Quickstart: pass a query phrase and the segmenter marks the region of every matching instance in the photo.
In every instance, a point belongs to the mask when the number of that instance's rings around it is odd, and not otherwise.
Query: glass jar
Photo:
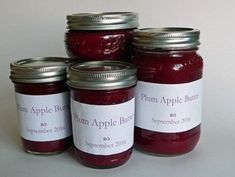
[[[75,151],[77,158],[85,165],[97,168],[109,168],[118,166],[124,164],[129,159],[132,152],[134,129],[134,87],[137,81],[136,72],[136,67],[132,64],[124,62],[114,61],[93,61],[72,65],[68,68],[67,75],[68,79],[67,83],[71,88],[71,106],[72,122]]]
[[[65,44],[67,53],[70,57],[83,59],[88,60],[117,60],[128,59],[131,55],[131,50],[130,43],[132,39],[133,29],[137,28],[138,24],[138,17],[136,13],[128,12],[108,12],[104,13],[84,13],[69,15],[67,17],[67,26],[68,30],[65,35]]]
[[[138,71],[138,81],[136,89],[136,111],[135,134],[135,142],[138,147],[143,150],[152,153],[164,155],[174,155],[186,153],[190,151],[195,147],[199,140],[200,135],[201,113],[202,91],[202,75],[203,61],[201,57],[197,52],[199,41],[199,30],[188,28],[159,28],[151,29],[137,29],[134,33],[133,45],[135,46],[133,59],[132,62],[137,65]]]
[[[69,97],[69,90],[66,84],[66,68],[68,60],[63,58],[46,57],[48,58],[39,58],[25,59],[10,63],[11,73],[10,77],[14,84],[15,88],[16,100],[19,123],[19,127],[22,141],[25,151],[35,154],[52,154],[64,151],[66,149],[71,146],[72,142]]]

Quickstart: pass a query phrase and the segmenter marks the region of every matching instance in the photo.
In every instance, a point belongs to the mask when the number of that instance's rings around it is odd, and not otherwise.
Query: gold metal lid
[[[153,49],[156,48],[168,49],[181,48],[179,49],[188,48],[193,48],[197,47],[200,43],[199,41],[200,31],[196,29],[190,28],[172,27],[168,27],[166,28],[150,28],[138,29],[134,30],[134,35],[133,42],[132,42],[134,46],[141,48]]]
[[[67,18],[67,28],[71,30],[108,30],[125,29],[129,29],[138,27],[138,15],[137,13],[129,12],[105,12],[103,13],[83,13],[68,15]]]
[[[87,62],[71,65],[68,67],[67,72],[67,83],[70,87],[75,88],[82,89],[95,90],[99,90],[116,89],[130,87],[135,85],[137,81],[137,77],[136,74],[137,70],[135,66],[135,65],[126,62],[116,61],[90,61],[92,62]]]
[[[69,62],[70,61],[66,58],[48,57],[39,57],[35,58],[32,58],[19,60],[11,63],[10,66],[11,71],[10,78],[11,80],[15,82],[28,83],[43,83],[59,81],[67,79],[66,78],[66,68]]]

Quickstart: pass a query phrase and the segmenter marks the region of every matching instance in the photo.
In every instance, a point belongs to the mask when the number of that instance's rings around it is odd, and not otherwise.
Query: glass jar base
[[[166,133],[156,132],[136,127],[135,128],[135,147],[139,150],[147,153],[154,154],[161,156],[172,156],[181,155],[189,152],[193,150],[197,144],[199,140],[200,136],[200,125],[198,125],[198,126],[190,130],[184,132],[174,133]]]
[[[35,155],[41,155],[46,156],[59,154],[65,151],[61,151],[49,152],[38,152],[27,150],[25,150],[27,153]]]
[[[72,136],[62,139],[53,141],[42,142],[39,142],[27,140],[23,138],[21,138],[23,146],[25,151],[31,154],[42,155],[51,155],[60,153],[66,150],[70,147],[71,147],[72,141]]]
[[[172,157],[184,155],[193,151],[195,148],[193,148],[187,151],[185,151],[181,153],[173,153],[169,154],[165,153],[158,153],[147,150],[145,148],[141,147],[140,147],[137,145],[135,145],[134,149],[142,153],[153,156],[160,157],[167,157],[165,158],[170,157]]]
[[[95,155],[81,151],[75,147],[74,148],[75,154],[77,158],[80,163],[91,168],[102,169],[114,168],[122,165],[126,163],[129,159],[132,153],[133,149],[132,147],[126,151],[121,153],[110,155]]]

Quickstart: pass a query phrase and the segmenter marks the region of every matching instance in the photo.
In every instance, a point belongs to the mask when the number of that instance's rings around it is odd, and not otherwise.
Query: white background
[[[69,176],[100,177],[105,175],[114,177],[123,176],[149,177],[154,176],[166,177],[171,175],[175,177],[209,177],[234,176],[235,152],[235,107],[234,103],[235,97],[235,73],[234,69],[235,61],[234,55],[235,51],[235,4],[233,0],[218,1],[214,0],[166,0],[162,1],[156,0],[55,0],[0,0],[0,7],[0,114],[0,177],[6,177],[23,176],[42,177],[46,176],[55,177]],[[79,164],[75,159],[71,150],[56,156],[43,157],[23,153],[18,135],[13,85],[9,79],[9,63],[13,60],[39,56],[66,56],[64,48],[64,35],[66,23],[65,15],[73,13],[88,12],[100,12],[102,11],[134,11],[139,13],[141,27],[179,26],[194,27],[201,30],[201,44],[199,52],[203,56],[205,65],[204,70],[204,94],[202,130],[202,136],[200,142],[194,151],[185,155],[173,157],[159,157],[145,154],[135,150],[131,159],[123,166],[115,169],[103,170],[90,169]]]

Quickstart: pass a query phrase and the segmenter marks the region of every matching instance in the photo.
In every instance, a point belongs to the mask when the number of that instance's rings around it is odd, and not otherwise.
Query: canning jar
[[[67,18],[67,28],[68,30],[65,35],[65,44],[68,56],[87,60],[119,60],[128,59],[131,54],[131,50],[130,43],[132,39],[133,29],[137,28],[138,24],[138,17],[136,13],[128,12],[108,12],[104,13],[84,13],[68,15]]]
[[[114,61],[93,61],[72,65],[68,68],[67,75],[68,79],[67,83],[71,88],[71,106],[72,122],[75,153],[78,159],[85,165],[97,168],[109,168],[118,166],[124,164],[129,159],[132,152],[133,143],[134,127],[134,87],[137,81],[136,72],[136,67],[132,64],[124,62]]]
[[[68,60],[64,58],[45,57],[47,58],[36,58],[19,60],[11,63],[10,67],[11,69],[10,79],[14,82],[18,117],[18,122],[22,141],[25,151],[35,154],[52,154],[64,151],[66,149],[72,145],[72,137],[69,98],[69,90],[66,84],[66,68]]]
[[[136,30],[134,33],[133,45],[135,46],[134,52],[135,52],[132,62],[137,65],[138,71],[138,81],[136,89],[136,111],[135,134],[135,142],[139,149],[152,153],[164,155],[174,155],[186,153],[192,150],[198,142],[200,136],[202,89],[202,75],[203,61],[201,57],[197,52],[199,43],[199,30],[188,28],[171,28],[153,28]]]

